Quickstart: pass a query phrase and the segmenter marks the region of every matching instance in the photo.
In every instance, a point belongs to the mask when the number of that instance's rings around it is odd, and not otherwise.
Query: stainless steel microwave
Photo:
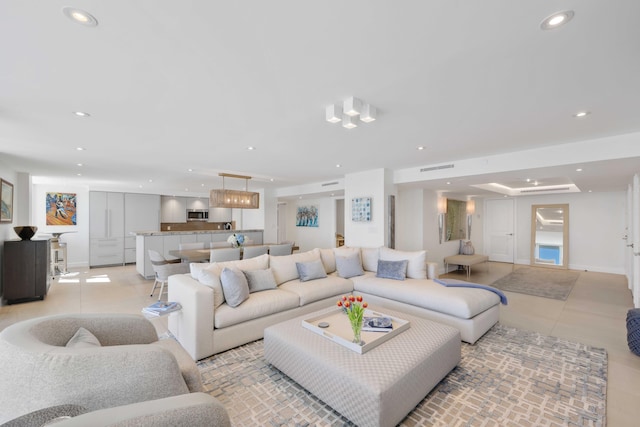
[[[208,210],[204,209],[188,209],[186,213],[187,213],[187,221],[208,221]]]

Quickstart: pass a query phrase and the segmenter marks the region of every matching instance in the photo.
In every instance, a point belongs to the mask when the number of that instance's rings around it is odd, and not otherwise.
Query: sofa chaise
[[[500,299],[498,295],[484,289],[442,286],[427,277],[426,251],[402,251],[386,248],[358,248],[342,246],[334,249],[319,249],[283,256],[264,255],[250,259],[217,263],[191,263],[191,273],[169,276],[169,300],[180,302],[182,310],[169,316],[169,329],[195,361],[261,338],[266,327],[302,315],[335,305],[340,296],[352,293],[363,296],[371,305],[399,310],[458,328],[463,341],[473,343],[498,321]],[[238,305],[233,293],[224,288],[221,277],[232,271],[242,271],[248,277],[250,291]],[[232,295],[233,305],[225,297],[226,293]],[[393,275],[386,274],[390,265]],[[379,271],[381,264],[385,271]]]

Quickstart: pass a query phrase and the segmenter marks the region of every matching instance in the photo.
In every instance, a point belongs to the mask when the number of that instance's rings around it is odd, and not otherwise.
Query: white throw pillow
[[[380,250],[380,260],[397,261],[408,260],[407,273],[407,277],[415,279],[426,279],[427,275],[426,260],[427,258],[425,250],[417,251],[403,251],[382,247]]]
[[[101,347],[101,343],[99,341],[91,332],[81,326],[67,343],[65,347],[74,348],[88,348]]]

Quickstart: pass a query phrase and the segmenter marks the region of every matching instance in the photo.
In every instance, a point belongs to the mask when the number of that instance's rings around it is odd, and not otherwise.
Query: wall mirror
[[[462,201],[450,199],[447,199],[446,222],[446,228],[445,241],[465,239],[466,235],[467,224],[466,217],[467,205],[466,201]]]
[[[551,205],[532,205],[531,236],[531,265],[557,268],[568,268],[569,246],[568,234],[569,226],[569,204],[555,204]]]

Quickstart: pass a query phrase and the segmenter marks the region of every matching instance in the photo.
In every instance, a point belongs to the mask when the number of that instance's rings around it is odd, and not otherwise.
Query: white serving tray
[[[392,316],[370,309],[365,310],[365,316],[382,316],[391,318],[393,327],[393,330],[388,332],[381,332],[361,331],[361,338],[364,344],[360,345],[352,342],[353,336],[353,332],[348,317],[342,308],[337,307],[333,310],[314,314],[307,318],[302,320],[302,326],[307,329],[324,337],[353,351],[362,354],[393,338],[410,327],[409,321]],[[321,322],[325,322],[330,323],[328,327],[322,328],[317,325]]]

